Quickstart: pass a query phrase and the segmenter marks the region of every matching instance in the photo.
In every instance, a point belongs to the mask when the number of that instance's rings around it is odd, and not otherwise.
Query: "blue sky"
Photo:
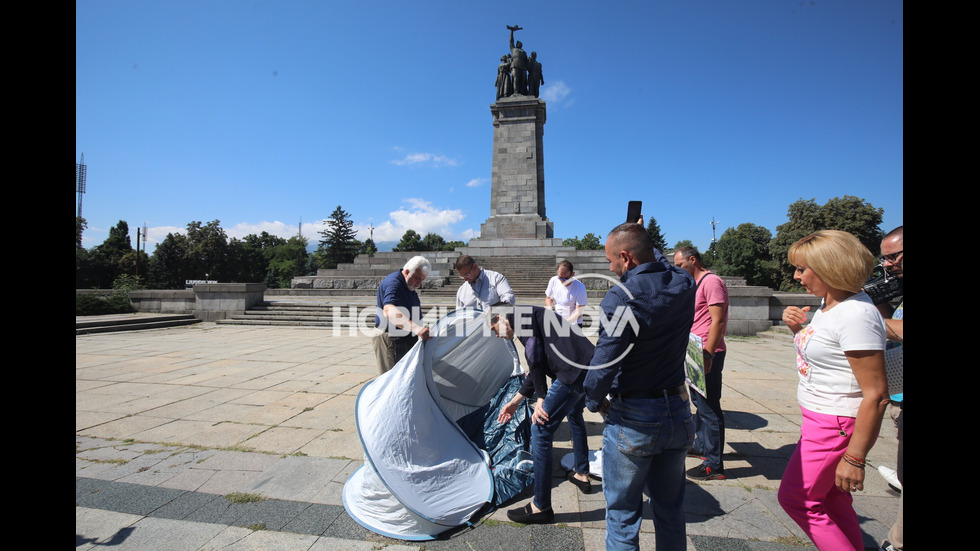
[[[289,238],[300,230],[315,243],[323,222],[339,204],[351,215],[361,239],[398,240],[407,229],[465,241],[477,236],[490,211],[493,85],[500,56],[508,52],[508,25],[522,25],[516,36],[543,64],[547,120],[544,137],[546,208],[557,238],[605,233],[624,218],[628,200],[643,200],[645,215],[655,217],[670,245],[687,238],[703,249],[725,229],[748,221],[775,231],[793,201],[854,195],[884,209],[883,231],[903,223],[903,3],[892,0],[525,1],[521,2],[280,0],[256,2],[221,0],[155,2],[124,0],[76,1],[76,163],[83,155],[89,171],[82,209],[88,225],[83,246],[98,246],[118,220],[127,220],[134,240],[137,226],[147,226],[149,251],[170,232],[183,232],[189,222],[218,220],[231,238],[264,231]]]

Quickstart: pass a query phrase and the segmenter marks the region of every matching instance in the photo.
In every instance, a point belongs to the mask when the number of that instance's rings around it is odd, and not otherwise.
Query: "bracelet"
[[[859,468],[864,469],[866,465],[866,461],[862,459],[859,459],[853,456],[846,452],[845,452],[843,456],[844,461],[851,465]]]

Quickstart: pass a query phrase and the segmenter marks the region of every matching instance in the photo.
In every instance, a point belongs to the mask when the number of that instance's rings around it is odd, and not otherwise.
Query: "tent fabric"
[[[489,455],[493,473],[495,488],[493,506],[497,507],[514,497],[533,484],[533,462],[530,450],[530,430],[532,410],[529,405],[530,400],[521,401],[510,422],[502,424],[497,421],[498,412],[521,388],[523,381],[523,375],[510,378],[488,405],[457,421],[468,437]]]
[[[481,330],[487,316],[476,310],[457,310],[438,321],[432,329],[433,339],[419,343],[389,371],[363,387],[356,400],[355,417],[365,457],[364,465],[348,479],[343,492],[343,501],[348,514],[366,528],[387,536],[408,540],[432,539],[447,530],[464,524],[494,501],[495,487],[490,454],[476,443],[486,444],[486,437],[470,438],[457,422],[467,416],[489,415],[492,402],[501,396],[511,384],[515,352],[508,340],[495,338]],[[500,473],[521,485],[519,451],[527,450],[511,449],[506,464],[500,464]]]

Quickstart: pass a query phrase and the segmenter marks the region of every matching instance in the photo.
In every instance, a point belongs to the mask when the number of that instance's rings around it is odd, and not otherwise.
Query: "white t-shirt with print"
[[[866,293],[860,292],[839,303],[828,311],[818,310],[810,323],[802,328],[795,336],[799,377],[798,398],[800,405],[811,411],[832,415],[856,417],[863,395],[845,355],[846,351],[884,350],[886,333],[884,320]]]

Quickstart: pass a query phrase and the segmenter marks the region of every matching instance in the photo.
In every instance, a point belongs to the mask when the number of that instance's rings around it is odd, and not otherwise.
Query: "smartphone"
[[[629,201],[628,206],[627,218],[626,221],[632,223],[638,222],[642,215],[641,211],[642,209],[642,201]]]

